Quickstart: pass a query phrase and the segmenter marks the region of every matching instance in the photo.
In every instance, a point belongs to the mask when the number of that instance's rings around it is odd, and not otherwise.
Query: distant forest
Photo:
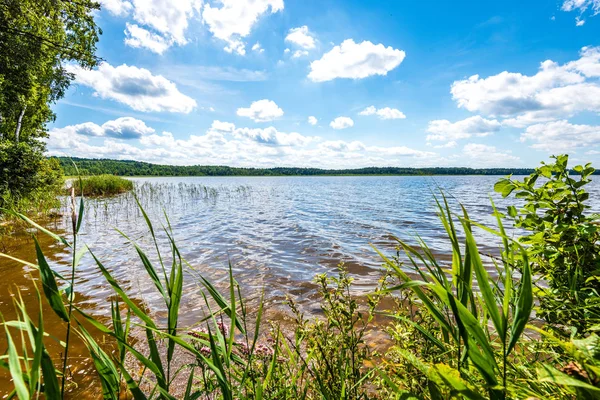
[[[80,175],[90,175],[111,174],[123,176],[291,176],[366,175],[507,175],[511,174],[518,175],[526,175],[532,173],[534,169],[526,168],[480,168],[448,167],[422,168],[394,167],[372,167],[353,169],[329,169],[285,167],[269,168],[242,168],[223,166],[185,166],[161,165],[135,161],[122,160],[73,158],[57,157],[66,176],[74,176],[78,174],[73,164],[76,163]]]

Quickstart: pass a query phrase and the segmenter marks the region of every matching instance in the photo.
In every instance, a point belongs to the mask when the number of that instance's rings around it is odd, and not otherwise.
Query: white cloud
[[[199,15],[202,0],[132,0],[128,1],[120,0],[101,0],[102,5],[112,14],[123,17],[128,15],[138,24],[128,24],[127,32],[126,44],[133,47],[143,47],[160,54],[174,44],[183,45],[187,44],[186,32],[189,25],[189,20]]]
[[[290,52],[291,50],[288,48],[287,47],[284,51],[284,54],[286,54]]]
[[[353,126],[354,125],[354,121],[350,118],[348,117],[340,116],[331,121],[330,126],[334,129],[339,130],[348,128]]]
[[[77,83],[95,89],[94,95],[106,99],[114,100],[129,106],[134,110],[146,112],[158,112],[165,111],[169,112],[190,113],[196,106],[196,101],[180,92],[174,83],[160,75],[156,76],[146,69],[124,64],[117,67],[114,67],[103,61],[96,70],[89,70],[73,65],[66,66],[68,71],[75,74]]]
[[[308,123],[313,126],[317,124],[318,122],[317,118],[313,116],[309,116],[308,119]]]
[[[263,54],[264,50],[261,46],[259,42],[256,42],[252,47],[252,51],[258,52]]]
[[[600,0],[564,0],[561,9],[567,12],[575,11],[579,12],[579,16],[576,17],[576,26],[580,26],[584,25],[585,21],[582,17],[589,9],[591,16],[599,15],[600,11]]]
[[[405,119],[406,115],[397,109],[386,107],[381,109],[377,109],[373,106],[369,106],[359,113],[359,115],[367,116],[372,115],[377,115],[380,119],[384,120],[391,119]]]
[[[600,76],[600,47],[583,47],[579,59],[562,65],[550,60],[544,61],[535,75],[529,76],[518,73],[504,72],[485,78],[474,75],[467,79],[453,82],[451,92],[459,107],[490,116],[507,118],[506,125],[523,126],[528,122],[545,121],[573,115],[583,111],[600,112],[600,88],[596,79]]]
[[[437,149],[446,148],[454,148],[457,146],[457,142],[455,141],[451,141],[441,145],[438,145],[432,146]],[[428,144],[430,145],[429,142]]]
[[[207,24],[208,28],[215,37],[224,41],[228,44],[224,49],[228,52],[235,52],[241,55],[245,55],[245,44],[242,40],[250,34],[252,28],[261,16],[269,11],[273,13],[283,10],[284,6],[283,0],[220,0],[221,7],[212,7],[209,3],[205,4],[202,13],[203,22]]]
[[[101,8],[107,11],[116,16],[124,16],[128,14],[132,10],[133,6],[129,1],[123,0],[100,0]]]
[[[90,137],[107,137],[119,139],[140,139],[142,136],[154,133],[154,129],[146,125],[143,121],[130,117],[122,117],[115,120],[108,121],[101,125],[89,122],[68,126],[59,130],[53,130],[60,131],[66,136],[79,135]]]
[[[429,134],[426,138],[427,141],[455,141],[461,139],[469,138],[473,136],[487,136],[501,129],[502,124],[496,120],[489,120],[476,115],[453,123],[447,120],[438,120],[430,121],[427,130]]]
[[[131,24],[127,23],[125,32],[126,36],[125,43],[126,44],[132,47],[139,48],[141,47],[146,48],[155,53],[161,54],[165,51],[172,45],[172,41],[160,35],[155,34],[135,24]]]
[[[139,140],[116,140],[111,138],[83,135],[75,132],[83,128],[72,126],[52,129],[47,140],[48,154],[53,155],[64,155],[95,158],[130,159],[150,162],[183,165],[192,165],[196,164],[268,167],[287,165],[305,167],[344,168],[379,165],[430,165],[440,159],[435,153],[416,150],[404,146],[386,147],[370,146],[358,141],[321,141],[321,138],[306,136],[296,132],[286,133],[271,127],[262,129],[238,128],[234,124],[215,120],[204,134],[194,134],[179,140],[171,132],[151,133],[148,127]]]
[[[555,152],[563,152],[573,150],[579,148],[587,148],[600,145],[600,126],[583,125],[571,124],[565,120],[564,120],[529,126],[521,136],[520,140],[523,142],[533,142],[531,148]]]
[[[382,44],[374,44],[368,41],[364,41],[358,44],[351,39],[347,39],[340,45],[335,47],[327,53],[323,55],[321,59],[312,62],[310,66],[311,70],[308,76],[312,81],[319,82],[327,81],[339,78],[360,79],[375,75],[387,75],[388,72],[399,66],[405,57],[405,52],[391,47],[386,47]]]
[[[241,138],[248,138],[259,143],[263,144],[281,146],[305,146],[311,142],[320,140],[316,137],[307,137],[295,132],[289,133],[278,132],[274,127],[269,127],[264,129],[238,128],[233,131],[234,137]]]
[[[496,149],[496,147],[482,144],[469,143],[464,146],[462,153],[460,156],[464,165],[472,165],[478,167],[511,167],[520,162],[520,158],[512,155],[508,152]]]
[[[284,113],[282,109],[273,101],[266,99],[261,99],[263,100],[256,101],[251,104],[249,108],[239,108],[236,115],[250,118],[256,122],[264,122],[271,121],[277,118],[282,116]]]
[[[227,132],[233,132],[235,129],[235,124],[226,122],[222,122],[218,120],[214,120],[210,128],[216,131]]]
[[[313,49],[315,48],[315,40],[312,33],[311,33],[306,25],[299,27],[290,29],[287,36],[285,37],[285,41],[293,44],[306,50]]]
[[[308,51],[304,50],[297,50],[292,54],[292,58],[299,58],[304,56],[308,56]]]

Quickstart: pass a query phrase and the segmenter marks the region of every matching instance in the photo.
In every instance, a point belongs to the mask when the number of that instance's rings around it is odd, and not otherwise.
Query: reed
[[[113,175],[98,175],[94,176],[83,177],[80,181],[74,180],[72,185],[69,189],[69,193],[74,189],[77,196],[83,195],[88,196],[109,196],[124,193],[133,190],[134,186],[133,181]]]

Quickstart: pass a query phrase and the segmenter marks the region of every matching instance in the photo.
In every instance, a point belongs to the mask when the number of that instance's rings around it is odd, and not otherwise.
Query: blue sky
[[[48,154],[85,157],[127,159],[170,164],[210,164],[263,167],[268,166],[360,167],[367,166],[533,166],[552,154],[568,152],[576,162],[600,161],[600,15],[600,0],[505,1],[501,2],[463,1],[420,2],[416,1],[168,0],[100,0],[103,8],[95,17],[103,32],[97,54],[105,61],[92,71],[68,65],[77,78],[66,96],[54,107],[58,117],[50,129]]]

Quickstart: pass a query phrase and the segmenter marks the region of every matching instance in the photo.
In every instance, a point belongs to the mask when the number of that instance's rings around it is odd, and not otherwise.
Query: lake
[[[358,295],[372,290],[381,276],[382,262],[371,246],[394,255],[395,236],[414,243],[416,233],[443,259],[448,259],[450,247],[443,235],[443,229],[437,218],[434,194],[447,193],[454,208],[460,202],[466,207],[472,219],[494,225],[490,196],[502,212],[515,200],[505,200],[493,192],[493,186],[500,176],[399,177],[391,176],[371,177],[197,177],[133,178],[140,201],[155,224],[161,246],[167,249],[166,237],[161,228],[168,216],[179,249],[195,270],[186,276],[182,308],[183,324],[193,324],[202,314],[202,299],[195,274],[201,274],[221,288],[226,288],[229,266],[249,297],[255,302],[263,290],[273,320],[285,311],[284,300],[290,295],[306,313],[315,312],[315,287],[311,281],[317,273],[333,273],[342,261],[356,280],[355,289]],[[163,313],[161,303],[132,245],[115,228],[119,229],[144,249],[153,249],[151,236],[132,195],[128,194],[108,199],[89,199],[79,241],[89,246],[133,297],[145,302],[160,317]],[[111,291],[91,258],[86,254],[77,272],[76,287],[78,305],[96,315],[109,315]],[[0,263],[0,306],[7,319],[11,318],[12,299],[17,287],[21,288],[25,298],[35,306],[29,274],[37,277],[37,271],[3,259]],[[35,260],[33,243],[26,232],[3,240],[3,252],[31,261]],[[68,275],[71,253],[44,237],[43,243],[55,270]],[[77,357],[76,347],[72,367],[80,387],[73,392],[79,396],[86,391],[85,377],[90,368],[89,360]],[[65,205],[63,215],[45,223],[50,228],[69,237],[70,215]],[[478,231],[476,237],[484,251],[496,252],[498,240],[491,235]],[[594,208],[598,205],[599,183],[588,184]],[[50,318],[52,311],[45,306],[44,314]],[[0,392],[8,386],[3,383]]]

